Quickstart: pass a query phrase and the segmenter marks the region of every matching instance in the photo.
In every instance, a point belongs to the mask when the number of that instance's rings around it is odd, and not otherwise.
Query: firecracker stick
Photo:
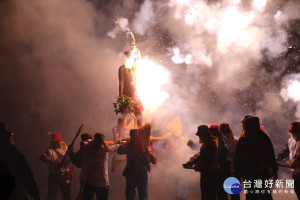
[[[290,165],[277,163],[277,166],[287,168],[291,168],[291,166]]]
[[[70,145],[68,146],[73,146],[74,144],[74,143],[80,134],[81,132],[84,128],[84,124],[81,124],[81,125],[78,130]],[[70,150],[70,148],[68,148],[60,164],[60,166],[62,166],[66,158],[66,157],[68,154]]]

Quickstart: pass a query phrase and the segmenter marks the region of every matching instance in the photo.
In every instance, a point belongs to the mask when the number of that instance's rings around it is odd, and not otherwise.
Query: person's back
[[[27,199],[27,193],[36,200],[39,199],[39,194],[38,189],[31,170],[23,154],[19,151],[15,145],[10,142],[9,137],[3,137],[3,131],[6,130],[1,130],[0,137],[0,162],[11,174],[14,178],[14,188],[11,195],[8,199],[11,200],[19,200]]]
[[[87,145],[83,154],[82,165],[82,177],[81,177],[85,183],[88,183],[94,185],[98,187],[104,187],[109,186],[108,169],[108,153],[100,145],[96,144],[96,141],[93,141],[88,144]]]
[[[274,152],[272,144],[267,134],[260,130],[256,130],[258,131],[251,133],[251,135],[245,135],[240,138],[237,145],[236,152],[236,157],[235,157],[237,165],[236,170],[240,170],[242,178],[253,179],[264,179],[272,177],[272,167],[275,171],[276,164]]]
[[[126,180],[126,187],[125,192],[126,196],[126,200],[131,200],[135,199],[135,187],[138,191],[138,195],[140,200],[148,200],[148,171],[150,171],[150,162],[156,163],[156,158],[148,147],[144,147],[143,142],[141,138],[138,133],[138,129],[130,129],[130,138],[129,142],[124,145],[122,145],[118,148],[117,153],[122,155],[127,153],[127,163],[123,172],[123,176],[125,176]],[[147,140],[149,140],[149,133]]]
[[[0,197],[5,200],[7,200],[11,195],[15,187],[15,180],[13,176],[5,166],[3,166],[0,162]]]
[[[109,187],[108,166],[108,151],[111,151],[107,145],[104,140],[104,133],[95,133],[94,140],[89,143],[85,148],[82,159],[82,166],[81,179],[84,183],[83,188],[83,199],[88,200],[93,200],[95,194],[98,200],[107,200],[108,198]]]
[[[18,177],[19,175],[16,163],[18,161],[18,157],[20,157],[22,156],[20,152],[11,144],[11,145],[0,143],[0,161],[10,172],[13,176],[15,181],[15,187],[12,194],[9,199],[23,199],[26,197],[26,193],[23,186],[22,185],[21,181]]]
[[[266,133],[261,130],[258,117],[252,116],[247,115],[242,122],[243,124],[243,133],[239,139],[236,150],[234,161],[234,171],[235,177],[239,178],[243,178],[244,181],[249,181],[253,182],[256,180],[262,180],[263,184],[267,180],[272,179],[277,179],[277,172],[278,168],[276,162],[273,146],[269,137]],[[261,188],[256,188],[258,191],[258,193],[246,193],[246,199],[248,200],[252,199],[259,200],[272,200],[271,192],[265,192],[270,190],[268,186],[264,184]]]

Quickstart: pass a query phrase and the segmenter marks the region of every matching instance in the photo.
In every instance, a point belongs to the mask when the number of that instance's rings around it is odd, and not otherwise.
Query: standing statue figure
[[[136,89],[136,67],[137,55],[139,54],[139,50],[137,48],[133,48],[131,49],[133,50],[124,52],[125,56],[125,61],[124,65],[120,66],[119,69],[118,73],[119,83],[119,97],[124,96],[124,94],[126,98],[130,98],[139,104],[141,105],[135,106],[134,111],[132,114],[137,124],[137,128],[142,126],[142,112],[143,108],[142,108],[140,100],[137,98]],[[124,135],[126,119],[128,114],[128,111],[126,111],[122,113],[118,120],[118,131],[120,136],[123,137]]]

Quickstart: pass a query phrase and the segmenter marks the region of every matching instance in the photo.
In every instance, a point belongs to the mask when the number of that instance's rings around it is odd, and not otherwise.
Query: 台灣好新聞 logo
[[[241,192],[242,188],[240,183],[238,179],[234,177],[230,177],[228,178],[224,181],[223,186],[224,190],[229,194],[239,194]]]

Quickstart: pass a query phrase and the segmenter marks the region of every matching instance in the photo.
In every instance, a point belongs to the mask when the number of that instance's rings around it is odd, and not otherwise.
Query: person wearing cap
[[[103,133],[98,132],[94,134],[94,140],[87,144],[84,151],[82,158],[81,166],[82,170],[81,173],[81,177],[80,177],[83,182],[83,200],[93,200],[95,194],[97,199],[98,200],[107,200],[108,198],[109,185],[110,185],[109,181],[108,172],[108,153],[110,150],[108,146],[104,140],[105,137]]]
[[[290,128],[287,132],[291,133],[291,137],[288,141],[288,143],[283,151],[277,155],[277,159],[278,161],[282,160],[286,158],[289,158],[288,166],[292,167],[291,168],[292,176],[294,180],[294,189],[296,193],[298,199],[300,199],[300,122],[296,121],[293,121],[290,126]]]
[[[70,160],[76,167],[80,168],[81,166],[81,162],[82,156],[84,149],[84,148],[87,144],[93,140],[93,135],[90,133],[84,133],[80,135],[82,136],[81,137],[80,148],[76,153],[73,150],[73,146],[69,146],[69,156]]]
[[[214,136],[210,133],[207,125],[200,125],[196,134],[199,138],[199,142],[202,143],[200,148],[200,152],[191,158],[187,163],[183,164],[183,167],[187,169],[193,169],[201,173],[200,185],[201,191],[202,200],[216,200],[217,198],[222,199],[218,195],[217,189],[219,188],[217,184],[218,177],[221,173],[218,161],[218,138]]]
[[[42,154],[39,158],[43,162],[47,163],[48,167],[48,193],[47,200],[55,200],[56,198],[58,188],[60,188],[61,193],[64,200],[71,200],[71,192],[70,187],[73,174],[73,169],[70,163],[70,159],[65,159],[63,164],[61,163],[67,151],[67,144],[63,141],[60,133],[53,133],[51,137],[50,145],[46,152]]]
[[[123,155],[127,154],[127,163],[123,172],[123,176],[125,176],[126,180],[126,187],[125,192],[126,196],[126,200],[135,200],[135,187],[138,191],[139,200],[148,200],[148,172],[150,172],[150,163],[155,164],[156,162],[156,158],[154,154],[148,146],[144,145],[143,141],[142,136],[140,136],[137,129],[130,129],[130,137],[129,142],[122,145],[118,148],[117,153]],[[150,141],[150,132],[144,139]],[[151,128],[150,131],[151,133]]]
[[[138,127],[142,127],[142,112],[143,108],[141,104],[141,102],[138,98],[136,92],[136,57],[132,51],[127,51],[125,52],[124,53],[125,57],[125,61],[123,65],[119,67],[118,73],[119,83],[119,96],[124,95],[131,98],[140,104],[140,106],[136,106],[136,107],[133,114],[134,114],[137,120],[137,123]],[[120,135],[120,136],[124,137],[125,126],[124,123],[128,113],[121,113],[121,115],[118,120],[118,131]]]
[[[276,162],[273,146],[269,136],[261,130],[260,125],[259,118],[255,116],[250,115],[246,115],[242,121],[242,125],[243,129],[240,137],[237,144],[234,160],[234,173],[235,177],[244,181],[251,181],[252,184],[256,180],[261,180],[264,184],[266,180],[273,179],[277,179],[277,172],[278,168]],[[268,200],[272,199],[271,193],[265,191],[272,189],[267,185],[263,184],[263,185],[262,188],[255,188],[255,190],[259,190],[259,194],[248,192],[246,195],[246,199],[255,199]],[[264,190],[264,193],[260,192]],[[254,189],[253,187],[250,189]]]
[[[14,200],[28,199],[27,195],[28,195],[35,200],[40,200],[38,188],[36,183],[32,172],[24,156],[12,142],[11,143],[12,132],[5,129],[5,125],[2,123],[0,123],[0,187],[0,195],[1,199]]]

